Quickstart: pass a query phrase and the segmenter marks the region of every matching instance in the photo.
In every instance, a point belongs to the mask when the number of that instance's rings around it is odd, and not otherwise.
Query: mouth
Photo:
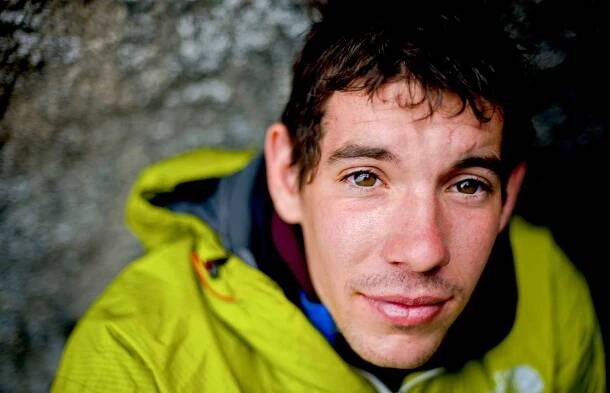
[[[387,322],[391,324],[406,327],[412,327],[429,323],[440,314],[444,307],[451,297],[422,296],[416,298],[412,298],[401,296],[370,296],[361,294],[371,308]]]

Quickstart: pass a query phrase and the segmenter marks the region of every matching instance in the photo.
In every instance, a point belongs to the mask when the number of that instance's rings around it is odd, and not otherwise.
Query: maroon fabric
[[[280,257],[285,261],[297,280],[300,286],[306,293],[310,299],[316,299],[315,294],[307,268],[301,245],[292,226],[281,219],[278,214],[274,211],[272,215],[271,228],[273,242]]]

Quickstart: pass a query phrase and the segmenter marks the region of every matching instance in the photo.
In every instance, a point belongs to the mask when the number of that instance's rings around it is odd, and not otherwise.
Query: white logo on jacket
[[[542,393],[544,389],[544,383],[538,372],[533,368],[527,365],[520,365],[507,370],[494,373],[494,379],[496,383],[496,387],[493,393]]]

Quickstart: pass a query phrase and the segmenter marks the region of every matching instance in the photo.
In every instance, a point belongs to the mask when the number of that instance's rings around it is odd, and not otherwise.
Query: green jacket
[[[192,215],[173,212],[149,203],[153,195],[172,190],[178,184],[204,178],[218,178],[240,170],[252,159],[251,153],[199,150],[159,163],[144,171],[132,192],[127,207],[128,224],[144,245],[146,254],[126,267],[81,319],[68,341],[52,388],[52,392],[132,392],[137,391],[190,392],[372,392],[386,389],[376,378],[347,364],[294,304],[287,300],[279,285],[259,270],[224,249],[218,235],[202,220]],[[554,243],[548,231],[532,226],[521,219],[514,217],[510,229],[519,297],[513,326],[506,338],[480,358],[467,361],[459,370],[449,371],[441,368],[407,373],[400,392],[603,392],[605,380],[604,357],[600,334],[586,282]],[[205,262],[228,258],[215,278],[202,266]]]

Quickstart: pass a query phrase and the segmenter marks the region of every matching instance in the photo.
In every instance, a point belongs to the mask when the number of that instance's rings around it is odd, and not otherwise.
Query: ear
[[[275,123],[268,128],[265,139],[265,157],[267,181],[270,194],[275,210],[284,221],[292,224],[299,223],[301,218],[301,205],[300,192],[298,178],[298,168],[291,165],[292,155],[292,144],[286,125],[279,123]]]
[[[513,169],[508,179],[506,189],[506,199],[502,207],[501,222],[499,232],[505,228],[511,216],[516,203],[519,192],[526,172],[526,163],[522,162]]]

